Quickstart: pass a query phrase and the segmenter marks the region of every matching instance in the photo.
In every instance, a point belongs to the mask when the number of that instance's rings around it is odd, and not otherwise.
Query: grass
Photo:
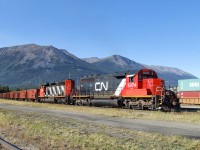
[[[71,105],[43,103],[27,102],[22,101],[6,100],[0,100],[0,103],[4,103],[9,104],[22,106],[37,107],[45,108],[50,109],[54,109],[66,111],[72,111],[77,112],[94,114],[99,115],[103,115],[113,117],[120,117],[134,119],[150,119],[157,120],[172,121],[179,122],[192,123],[199,124],[200,122],[200,111],[196,112],[187,112],[175,113],[173,112],[169,113],[157,111],[149,111],[135,110],[131,110],[116,108],[108,108],[96,107],[76,106]]]
[[[90,123],[71,119],[62,119],[56,118],[52,116],[43,115],[35,113],[24,113],[17,111],[11,111],[0,109],[0,136],[2,136],[11,142],[19,146],[23,149],[29,149],[33,150],[40,149],[55,149],[62,150],[66,149],[85,150],[85,149],[90,150],[129,150],[152,149],[157,150],[164,149],[162,150],[175,149],[191,149],[196,150],[200,149],[200,140],[188,139],[183,137],[173,136],[164,136],[159,134],[153,133],[148,133],[123,129],[115,128],[103,125],[99,125],[94,123]]]

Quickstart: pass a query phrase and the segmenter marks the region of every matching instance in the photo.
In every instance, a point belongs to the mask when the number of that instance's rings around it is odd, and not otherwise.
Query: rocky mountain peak
[[[99,61],[100,59],[97,57],[92,57],[88,58],[83,58],[83,60],[89,63],[94,63]]]
[[[129,68],[136,69],[140,69],[144,67],[141,64],[137,63],[134,61],[122,56],[118,55],[113,55],[105,58],[100,59],[96,62],[93,63],[96,64],[101,64],[103,63],[113,65],[116,67],[120,67],[119,68],[124,70],[125,69]]]
[[[114,63],[115,63],[120,66],[127,66],[137,64],[136,62],[125,57],[118,55],[113,55],[111,56],[101,60],[108,60]]]
[[[144,68],[143,65],[140,64],[134,61],[122,56],[118,55],[113,55],[108,57],[100,59],[99,58],[97,59],[96,60],[94,56],[92,60],[94,60],[93,62],[91,61],[89,62],[100,68],[104,68],[103,69],[109,66],[108,72],[109,71],[121,71],[133,69],[139,69]]]

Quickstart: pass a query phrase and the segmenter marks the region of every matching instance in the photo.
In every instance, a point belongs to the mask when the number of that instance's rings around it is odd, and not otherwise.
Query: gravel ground
[[[64,111],[56,110],[51,110],[43,108],[38,108],[23,106],[16,106],[9,104],[0,104],[0,108],[8,109],[12,110],[16,110],[24,112],[33,112],[41,114],[49,115],[58,117],[63,118],[67,118],[76,119],[81,121],[85,121],[115,127],[134,130],[139,131],[151,132],[160,133],[166,135],[173,135],[184,136],[186,137],[200,139],[200,125],[189,124],[185,123],[179,123],[163,121],[151,120],[131,119],[120,118],[116,117],[108,117],[104,116],[81,113]]]

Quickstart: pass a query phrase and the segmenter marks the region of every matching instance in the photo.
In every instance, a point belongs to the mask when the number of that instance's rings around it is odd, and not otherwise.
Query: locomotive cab
[[[143,69],[139,71],[138,74],[132,75],[127,75],[126,78],[126,84],[122,92],[121,96],[126,97],[144,96],[151,95],[162,95],[164,82],[162,79],[157,78],[157,73],[156,75],[155,71],[148,69]]]
[[[155,72],[155,71],[148,69],[141,69],[137,74],[131,75],[127,75],[126,78],[126,83],[123,90],[122,91],[121,96],[124,100],[123,104],[124,102],[125,107],[129,108],[138,109],[157,109],[161,103],[163,94],[164,94],[164,80],[158,78],[156,73]]]

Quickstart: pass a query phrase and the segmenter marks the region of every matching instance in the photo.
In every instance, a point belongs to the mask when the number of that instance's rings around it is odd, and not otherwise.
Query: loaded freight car
[[[10,93],[9,99],[14,99],[14,94],[16,93],[12,92],[8,92]]]
[[[19,91],[14,91],[14,99],[17,100],[19,99]]]
[[[40,89],[30,89],[26,90],[26,99],[29,100],[33,101],[38,100],[39,90]]]
[[[19,92],[19,99],[22,100],[26,100],[27,96],[27,90],[22,90],[20,91]]]
[[[178,83],[178,96],[180,99],[180,103],[183,104],[200,104],[200,79],[186,79],[184,80],[179,80]]]
[[[34,101],[38,99],[38,97],[39,89],[30,89],[26,90],[16,91],[9,92],[9,99],[22,100],[30,100]]]
[[[5,99],[9,99],[9,92],[5,92],[7,93],[3,93],[2,98]]]
[[[179,103],[177,99],[172,92],[168,92],[169,95],[166,95],[165,85],[164,80],[158,78],[156,72],[152,70],[148,69],[142,69],[139,71],[135,71],[131,73],[125,74],[119,74],[97,75],[81,78],[80,83],[80,88],[79,93],[82,98],[86,96],[90,97],[89,101],[86,97],[86,101],[80,100],[81,104],[89,103],[89,104],[97,106],[115,106],[136,109],[157,109],[161,107],[163,109],[170,109],[175,107],[179,107]]]

